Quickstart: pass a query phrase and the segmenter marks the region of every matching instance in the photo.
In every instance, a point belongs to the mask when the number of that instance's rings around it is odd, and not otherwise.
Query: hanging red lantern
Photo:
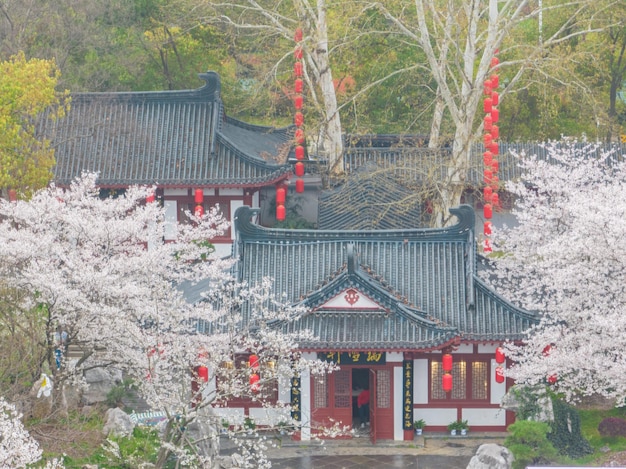
[[[303,65],[301,61],[298,61],[294,62],[294,75],[297,77],[301,77],[303,73]]]
[[[484,117],[484,129],[486,132],[490,132],[492,128],[492,118],[490,114],[489,114]]]
[[[286,216],[286,212],[285,207],[284,205],[277,205],[276,210],[276,219],[279,221],[284,221]]]
[[[296,110],[301,110],[303,106],[303,96],[299,94],[295,96],[294,101],[294,106]]]
[[[304,148],[302,145],[298,145],[295,149],[295,155],[297,160],[303,160],[305,155]]]
[[[484,227],[484,235],[486,236],[490,236],[492,232],[492,225],[490,221],[485,221],[484,224],[483,229]]]
[[[296,28],[294,35],[294,38],[295,42],[299,42],[302,41],[303,36],[303,32],[301,28]]]
[[[303,81],[301,78],[297,78],[294,82],[294,90],[296,94],[302,93],[303,89]]]
[[[205,382],[208,382],[208,368],[205,366],[199,366],[197,369],[198,378]]]
[[[499,168],[499,164],[498,160],[493,159],[492,162],[491,166],[493,174],[499,173],[498,172]]]
[[[485,186],[484,190],[483,188],[484,193],[484,197],[485,203],[490,203],[492,198],[493,190],[491,187],[492,186]]]
[[[499,137],[499,128],[497,125],[493,124],[492,123],[492,128],[490,134],[492,138],[492,140],[497,140]]]
[[[250,388],[253,393],[258,393],[260,390],[260,378],[258,374],[255,373],[250,376],[249,380]]]
[[[492,134],[488,133],[485,133],[483,137],[483,143],[485,147],[488,147],[492,142]]]
[[[499,76],[496,74],[492,74],[490,78],[492,89],[494,89],[498,88],[499,84]]]
[[[255,370],[259,368],[260,364],[259,358],[256,354],[252,354],[249,356],[248,365],[248,366]]]
[[[484,166],[488,167],[491,166],[493,154],[488,150],[483,153],[483,160]],[[489,147],[491,144],[490,142]]]
[[[499,154],[499,146],[497,142],[492,141],[491,145],[489,149],[494,156]]]
[[[545,346],[542,352],[542,355],[545,357],[549,356],[551,351],[551,345],[549,344]]]
[[[298,111],[298,112],[295,113],[294,118],[294,122],[297,127],[301,127],[303,125],[304,121],[304,117],[302,113]]]
[[[491,116],[493,125],[499,121],[499,110],[495,107],[493,107],[491,111]]]
[[[301,47],[296,47],[294,50],[294,58],[297,60],[301,60],[303,56],[303,52]]]
[[[492,92],[492,85],[491,80],[487,79],[484,83],[484,94],[489,96]]]
[[[204,210],[203,205],[196,205],[194,211],[194,215],[199,218],[203,216],[204,214]]]
[[[203,190],[201,189],[196,189],[195,192],[194,196],[194,200],[196,204],[200,204],[203,203]]]
[[[483,242],[483,250],[485,253],[489,253],[493,251],[492,250],[491,244],[489,238],[485,238]]]
[[[504,370],[502,366],[497,366],[495,369],[495,379],[497,383],[502,383],[505,381]]]
[[[294,137],[297,145],[302,145],[304,142],[304,130],[300,128],[296,129]]]
[[[155,201],[155,195],[152,191],[146,198],[146,203],[151,203]]]
[[[449,392],[452,390],[453,386],[453,379],[451,374],[447,373],[444,373],[442,377],[442,387],[444,391],[445,392]]]
[[[492,205],[489,203],[488,203],[483,206],[483,210],[484,218],[488,220],[489,219],[491,219],[493,214],[492,209]]]
[[[490,113],[492,108],[493,103],[492,98],[488,97],[484,99],[484,112],[486,113]]]
[[[497,347],[495,353],[495,359],[498,364],[503,364],[506,358],[504,353],[504,349],[501,347]]]
[[[285,204],[286,192],[284,187],[278,187],[276,191],[276,203],[279,204]],[[252,360],[252,355],[251,358]]]
[[[299,178],[296,181],[296,192],[299,193],[303,193],[304,191],[304,180]]]
[[[491,95],[492,102],[492,106],[497,106],[499,103],[499,95],[497,91],[493,91]]]
[[[296,176],[301,177],[304,175],[304,164],[301,162],[297,162],[295,165],[295,172]]]
[[[492,181],[493,177],[493,173],[492,173],[491,169],[485,169],[483,172],[484,178],[484,182],[486,185],[490,185]]]
[[[556,383],[557,381],[557,375],[555,374],[551,374],[553,375],[548,376],[547,381],[551,385]]]
[[[445,372],[447,372],[452,371],[453,363],[453,357],[451,354],[447,353],[442,355],[442,367]]]
[[[490,64],[492,69],[498,66],[499,64],[499,60],[498,58],[494,56],[491,60]]]

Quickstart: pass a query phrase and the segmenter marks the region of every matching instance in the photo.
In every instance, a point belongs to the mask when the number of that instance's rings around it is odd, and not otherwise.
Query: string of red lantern
[[[296,182],[296,192],[301,194],[304,190],[304,182],[302,178],[304,174],[304,164],[301,162],[305,159],[304,136],[304,132],[303,128],[304,122],[304,118],[302,112],[304,98],[302,94],[303,90],[302,76],[304,67],[302,61],[302,48],[303,32],[301,28],[297,28],[295,32],[294,39],[296,43],[296,51],[300,51],[295,54],[294,73],[297,82],[295,86],[296,90],[296,95],[294,99],[294,105],[296,112],[295,123],[297,128],[295,141],[296,145],[295,150],[295,154],[297,162],[295,168],[295,172],[297,177]]]
[[[492,230],[491,219],[493,215],[493,210],[499,208],[499,197],[497,193],[499,181],[497,173],[499,169],[498,161],[494,158],[499,152],[499,146],[497,141],[499,138],[499,128],[496,124],[499,120],[499,111],[497,107],[499,103],[499,96],[496,90],[499,85],[499,76],[494,72],[489,78],[485,80],[483,89],[485,97],[483,108],[485,115],[483,122],[483,126],[485,133],[483,137],[483,143],[486,151],[483,154],[484,174],[484,188],[483,193],[484,197],[483,214],[485,219],[484,226],[484,242],[483,251],[486,253],[492,252],[490,237]],[[495,55],[491,61],[491,69],[498,67],[499,59]]]

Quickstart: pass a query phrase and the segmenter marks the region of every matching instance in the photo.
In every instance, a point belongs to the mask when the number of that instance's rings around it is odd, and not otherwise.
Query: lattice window
[[[452,374],[453,380],[453,387],[451,393],[451,399],[456,400],[462,399],[466,399],[467,395],[467,366],[466,361],[463,360],[459,361],[455,361],[453,364]]]
[[[351,385],[350,383],[351,379],[351,372],[346,370],[340,370],[334,373],[335,379],[335,404],[334,402],[336,408],[348,408],[352,406]]]
[[[377,408],[391,408],[391,397],[390,370],[377,370],[376,393]]]
[[[488,369],[487,362],[472,362],[472,399],[477,400],[486,400],[488,397]]]
[[[431,363],[431,399],[435,400],[440,399],[452,399],[457,400],[466,398],[467,374],[467,366],[465,361],[455,361],[452,368],[453,386],[449,398],[442,388],[442,381],[443,371],[441,362],[433,360]]]
[[[313,381],[313,387],[314,385],[313,393],[314,399],[313,406],[315,409],[326,408],[328,407],[328,378],[325,374],[321,376],[314,376]]]
[[[446,399],[446,394],[442,388],[442,379],[443,373],[442,364],[438,361],[431,361],[431,399],[435,400]]]

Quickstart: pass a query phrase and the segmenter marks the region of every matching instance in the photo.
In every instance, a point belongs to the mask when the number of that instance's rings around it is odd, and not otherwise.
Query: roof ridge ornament
[[[347,271],[350,276],[355,273],[358,267],[356,260],[357,256],[355,252],[355,247],[354,243],[350,243],[346,245],[347,263]]]

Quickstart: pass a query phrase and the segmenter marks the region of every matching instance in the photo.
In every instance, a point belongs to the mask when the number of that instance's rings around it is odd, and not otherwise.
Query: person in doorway
[[[364,428],[365,424],[369,425],[369,408],[370,394],[369,389],[363,389],[359,394],[357,398],[357,404],[359,416],[361,423],[361,428]]]

